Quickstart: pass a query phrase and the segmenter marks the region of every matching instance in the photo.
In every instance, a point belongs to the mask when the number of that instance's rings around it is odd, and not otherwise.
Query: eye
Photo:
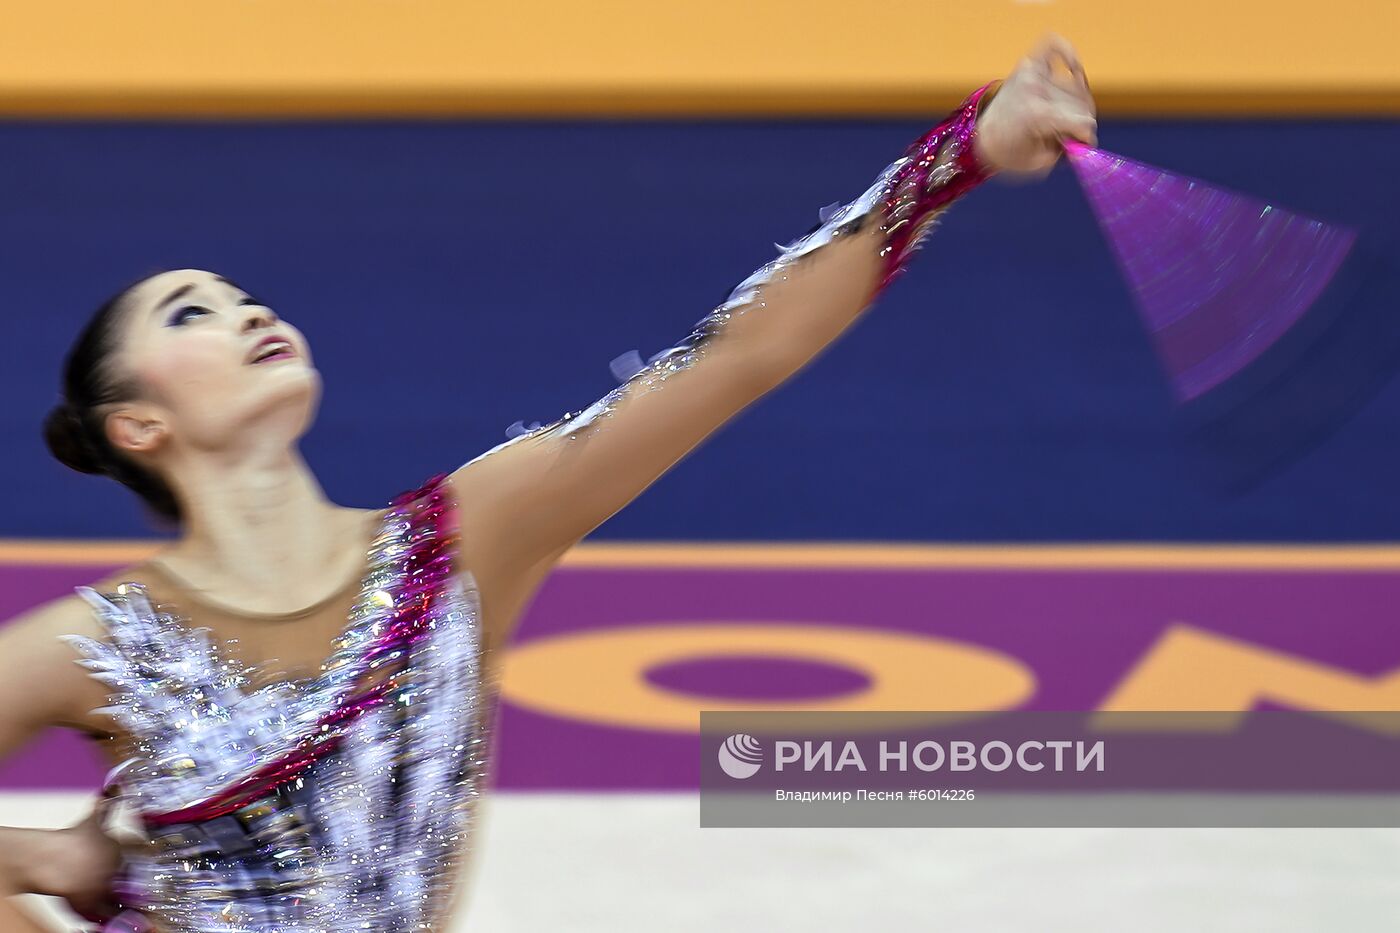
[[[167,320],[167,326],[180,326],[184,324],[190,314],[196,312],[206,314],[211,313],[209,310],[200,306],[184,306],[173,313]]]

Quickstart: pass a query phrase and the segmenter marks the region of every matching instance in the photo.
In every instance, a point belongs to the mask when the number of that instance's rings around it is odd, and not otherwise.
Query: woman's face
[[[180,444],[219,450],[234,444],[291,442],[307,428],[319,399],[320,382],[303,335],[255,297],[215,273],[188,269],[161,273],[140,283],[126,298],[117,363],[125,374],[135,377],[146,416],[163,425],[161,444],[178,437]]]

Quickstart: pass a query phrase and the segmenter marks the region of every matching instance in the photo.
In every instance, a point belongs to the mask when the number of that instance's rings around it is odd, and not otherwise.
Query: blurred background
[[[496,785],[476,844],[464,931],[636,931],[1383,930],[1400,917],[1400,830],[750,830],[698,827],[698,710],[947,708],[981,701],[1041,709],[1397,708],[1400,592],[1400,386],[1379,380],[1325,435],[1240,483],[1222,483],[1186,449],[1167,383],[1082,191],[1064,164],[1042,183],[991,182],[951,209],[906,274],[859,324],[808,368],[731,423],[566,557],[527,612],[506,677]],[[609,361],[631,348],[647,356],[675,343],[739,281],[816,222],[818,207],[858,196],[904,147],[978,85],[1005,75],[1048,29],[1077,45],[1100,106],[1100,147],[1357,230],[1376,255],[1394,260],[1400,236],[1400,5],[1391,0],[1174,0],[1052,0],[850,4],[826,0],[476,4],[443,0],[70,1],[63,4],[6,3],[0,58],[0,290],[9,335],[0,377],[7,451],[0,463],[0,619],[6,619],[149,554],[161,536],[123,487],[66,471],[44,451],[39,424],[58,394],[61,357],[97,305],[132,280],[161,269],[200,267],[231,277],[306,332],[327,389],[304,451],[332,500],[368,508],[501,442],[512,422],[551,421],[610,390]],[[78,739],[54,733],[0,769],[0,823],[56,826],[83,814],[102,768]],[[957,657],[971,645],[1031,678],[1032,692],[1016,696],[956,677]],[[900,669],[863,642],[892,631],[948,657],[944,669]],[[600,670],[589,641],[624,631],[647,662]],[[743,626],[787,627],[760,656],[725,650]],[[672,651],[668,627],[712,625],[712,651]],[[809,630],[841,632],[849,657],[816,656],[803,647]]]

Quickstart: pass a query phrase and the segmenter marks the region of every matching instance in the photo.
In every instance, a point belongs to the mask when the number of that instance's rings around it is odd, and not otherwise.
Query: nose
[[[242,325],[243,331],[250,331],[271,326],[279,320],[275,312],[268,308],[258,305],[247,305],[245,309],[245,313]]]

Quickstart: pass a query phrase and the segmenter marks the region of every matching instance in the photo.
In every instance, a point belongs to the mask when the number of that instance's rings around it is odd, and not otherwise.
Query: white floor
[[[457,933],[641,933],[945,931],[960,933],[1087,933],[1095,931],[1367,933],[1400,927],[1400,830],[751,830],[698,828],[698,799],[690,795],[495,795],[484,815],[466,916]],[[0,795],[0,825],[56,826],[81,814],[86,802],[70,795]]]

